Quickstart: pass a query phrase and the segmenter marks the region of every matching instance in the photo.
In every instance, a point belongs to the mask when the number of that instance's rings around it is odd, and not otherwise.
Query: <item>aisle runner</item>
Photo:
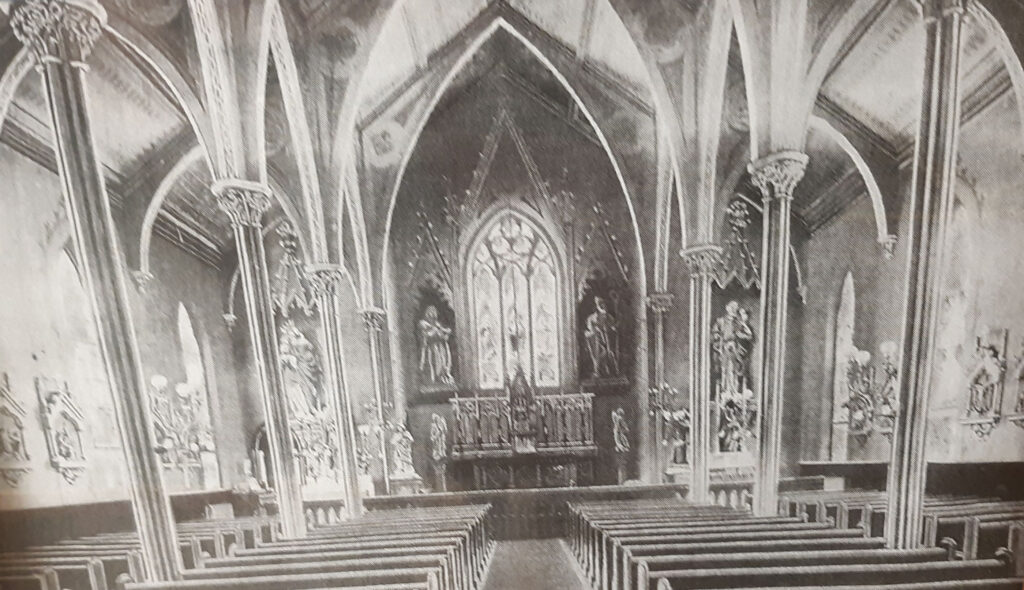
[[[502,541],[498,543],[492,558],[488,574],[483,585],[483,590],[586,590],[590,587],[585,584],[580,570],[563,540],[557,539],[541,540]]]

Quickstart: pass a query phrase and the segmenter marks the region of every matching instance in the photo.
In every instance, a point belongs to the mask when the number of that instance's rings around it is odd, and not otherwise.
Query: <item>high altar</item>
[[[571,487],[590,484],[593,480],[593,461],[598,452],[593,433],[593,393],[579,393],[536,395],[521,369],[506,387],[504,395],[492,396],[456,397],[451,400],[455,425],[451,456],[456,478],[462,481],[472,480],[474,489],[532,488],[539,487]]]

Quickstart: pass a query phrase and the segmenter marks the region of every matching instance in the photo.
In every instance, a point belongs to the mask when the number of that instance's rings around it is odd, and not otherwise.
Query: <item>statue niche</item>
[[[628,309],[623,294],[626,290],[618,288],[600,269],[594,269],[583,283],[580,298],[577,306],[579,323],[578,327],[580,348],[579,363],[581,378],[584,382],[594,384],[619,384],[628,382],[625,369],[627,365],[623,352],[629,350],[628,342],[624,342],[626,334],[624,319]]]
[[[420,390],[424,393],[455,390],[456,386],[454,375],[454,312],[439,290],[431,286],[420,287],[418,312],[416,316],[417,362]]]

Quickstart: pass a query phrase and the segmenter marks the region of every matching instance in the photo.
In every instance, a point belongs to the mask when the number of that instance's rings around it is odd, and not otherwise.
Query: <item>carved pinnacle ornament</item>
[[[311,265],[306,268],[306,278],[310,294],[313,298],[318,300],[335,294],[344,275],[340,266],[329,264],[321,264],[319,265]]]
[[[105,10],[97,3],[91,0],[20,0],[14,4],[11,13],[10,24],[16,37],[31,50],[40,64],[67,59],[72,63],[84,62],[101,34],[106,18]]]
[[[664,292],[655,292],[657,293],[652,293],[647,296],[647,302],[648,306],[654,313],[663,314],[670,310],[673,304],[674,295],[672,293]]]
[[[373,333],[378,333],[383,331],[386,323],[386,313],[383,309],[377,308],[369,308],[362,311],[363,317],[367,330]]]
[[[235,180],[228,180],[214,183],[212,190],[220,207],[230,218],[233,227],[244,226],[259,227],[264,213],[271,207],[272,201],[270,188],[254,182]]]
[[[722,269],[722,251],[720,247],[714,245],[707,244],[690,247],[679,252],[687,266],[691,276],[699,276],[714,277],[718,276]]]
[[[764,200],[781,199],[792,199],[795,187],[803,177],[808,161],[808,156],[802,153],[789,151],[776,153],[749,164],[748,168],[752,182],[760,191]]]

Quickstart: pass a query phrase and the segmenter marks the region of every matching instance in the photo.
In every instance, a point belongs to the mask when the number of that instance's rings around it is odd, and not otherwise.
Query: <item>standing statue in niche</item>
[[[617,467],[617,480],[620,485],[626,481],[626,457],[630,450],[629,431],[629,427],[626,421],[624,410],[620,407],[615,410],[611,413],[613,432],[614,449]]]
[[[319,389],[320,370],[316,352],[313,345],[292,320],[287,320],[281,325],[279,333],[279,351],[285,391],[288,399],[290,417],[295,418],[311,416],[320,412],[326,408],[326,403]]]
[[[741,393],[747,388],[749,355],[753,344],[753,332],[750,326],[748,312],[740,307],[737,301],[730,301],[725,307],[725,315],[717,319],[712,329],[712,346],[718,360],[719,368],[718,382],[720,391],[728,393]]]
[[[593,378],[604,378],[619,376],[619,368],[617,352],[617,329],[614,316],[608,311],[606,300],[602,297],[598,296],[594,299],[596,310],[587,317],[584,334],[592,364]]]
[[[712,347],[715,363],[715,400],[718,413],[718,426],[719,448],[720,452],[736,452],[744,450],[744,441],[753,436],[753,426],[756,421],[754,396],[749,384],[749,363],[754,337],[747,310],[740,307],[738,302],[730,301],[726,306],[724,315],[716,320],[712,328]]]
[[[413,437],[409,431],[403,425],[397,425],[390,441],[392,449],[393,468],[392,469],[393,475],[415,475],[415,470],[413,465],[412,452]]]
[[[454,383],[452,372],[452,358],[451,345],[452,329],[442,323],[437,307],[430,304],[425,310],[423,318],[418,322],[420,345],[419,370],[424,383],[432,385],[450,385]]]

